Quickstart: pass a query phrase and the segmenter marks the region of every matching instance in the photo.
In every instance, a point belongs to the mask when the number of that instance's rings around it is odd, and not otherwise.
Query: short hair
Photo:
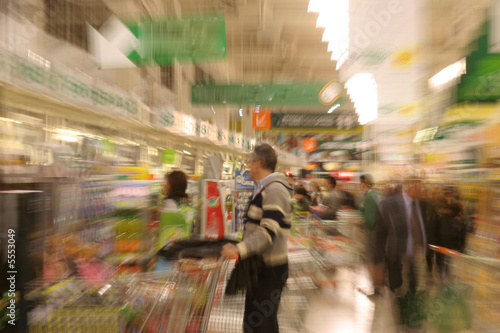
[[[335,178],[331,176],[328,176],[325,178],[328,183],[334,187],[336,187],[336,180]]]
[[[360,176],[360,182],[364,184],[370,188],[373,186],[374,182],[373,177],[369,174],[365,174]]]
[[[292,175],[294,174],[288,174],[287,177],[290,178],[294,179],[296,178]]]
[[[296,194],[308,196],[308,193],[304,186],[300,185],[296,187],[294,191],[295,193]]]
[[[262,161],[262,167],[273,172],[275,171],[277,163],[277,155],[274,149],[268,144],[260,144],[255,147],[251,155],[252,161]]]
[[[170,192],[168,195],[171,197],[187,197],[186,191],[187,187],[187,177],[185,173],[182,171],[178,170],[170,173],[165,177],[167,180],[170,186]]]

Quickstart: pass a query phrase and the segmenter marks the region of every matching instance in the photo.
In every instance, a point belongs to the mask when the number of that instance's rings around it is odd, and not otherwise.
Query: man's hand
[[[229,244],[224,245],[221,252],[221,256],[222,256],[229,259],[237,259],[239,255],[239,253],[237,247],[233,244],[227,243]]]

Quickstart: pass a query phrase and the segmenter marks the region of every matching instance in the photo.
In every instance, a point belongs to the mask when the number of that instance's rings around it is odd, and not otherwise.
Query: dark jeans
[[[247,292],[245,301],[244,328],[244,333],[279,333],[279,329],[277,317],[278,308],[280,303],[282,290],[288,277],[288,264],[272,267],[265,267],[259,272],[257,285],[252,293]]]

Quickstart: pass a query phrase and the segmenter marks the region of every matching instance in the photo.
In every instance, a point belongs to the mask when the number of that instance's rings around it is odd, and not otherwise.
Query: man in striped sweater
[[[288,276],[288,256],[287,243],[291,227],[293,207],[292,202],[293,191],[283,174],[275,172],[277,161],[277,155],[273,148],[265,143],[255,147],[249,161],[252,178],[256,183],[256,187],[245,217],[245,228],[243,241],[236,245],[230,244],[225,245],[222,250],[222,256],[229,258],[238,257],[244,259],[254,255],[261,256],[264,262],[264,266],[258,275],[258,281],[255,289],[250,295],[247,291],[245,304],[244,333],[270,333],[279,332],[277,313],[281,297],[281,293]]]

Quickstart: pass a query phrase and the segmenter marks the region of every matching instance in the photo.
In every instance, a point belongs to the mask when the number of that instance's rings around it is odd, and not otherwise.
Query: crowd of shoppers
[[[335,177],[326,177],[320,182],[312,182],[306,187],[291,175],[285,176],[275,171],[277,159],[275,151],[268,145],[264,144],[256,147],[249,162],[251,174],[257,185],[245,215],[245,230],[242,242],[236,245],[226,244],[222,250],[222,256],[229,258],[238,258],[243,261],[257,257],[262,259],[263,264],[259,269],[257,283],[251,292],[247,290],[244,319],[244,332],[278,332],[277,311],[279,306],[281,293],[288,275],[287,241],[292,223],[292,211],[309,212],[318,219],[335,220],[339,209],[356,209],[362,213],[363,221],[360,227],[365,233],[366,263],[373,287],[373,292],[363,291],[371,296],[383,295],[388,290],[401,301],[425,289],[429,271],[436,270],[445,275],[447,271],[443,258],[428,251],[428,244],[433,244],[459,251],[464,251],[466,233],[472,229],[471,219],[467,219],[456,188],[438,185],[425,186],[420,179],[410,178],[400,182],[388,184],[385,188],[375,191],[373,178],[368,173],[359,178],[359,190],[354,194],[337,184]],[[170,177],[165,191],[172,196],[174,179]],[[261,313],[263,308],[270,310],[265,316]],[[321,184],[326,189],[322,192]]]

